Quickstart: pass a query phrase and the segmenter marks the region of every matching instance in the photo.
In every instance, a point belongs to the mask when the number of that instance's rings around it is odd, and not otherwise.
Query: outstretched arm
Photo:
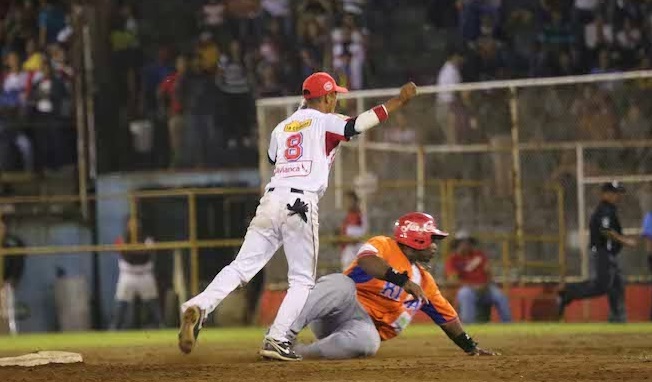
[[[389,265],[385,260],[375,255],[366,255],[358,258],[358,266],[366,273],[372,277],[390,282],[404,289],[405,291],[424,303],[429,303],[425,293],[419,285],[409,280],[407,272],[399,273],[391,267]]]
[[[417,95],[417,87],[413,82],[409,82],[401,87],[399,96],[392,98],[383,104],[366,111],[354,118],[348,120],[344,129],[344,137],[349,138],[366,131],[386,120],[390,115],[404,106]]]
[[[469,355],[478,356],[485,356],[500,355],[500,354],[489,350],[485,350],[479,347],[477,343],[465,332],[458,318],[452,321],[439,326],[454,343]]]

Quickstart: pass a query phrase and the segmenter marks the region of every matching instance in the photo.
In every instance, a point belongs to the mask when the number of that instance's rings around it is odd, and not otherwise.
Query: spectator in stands
[[[211,32],[202,32],[199,38],[196,48],[196,55],[199,57],[201,70],[207,73],[215,73],[217,70],[218,64],[220,57],[220,51],[217,45],[213,39],[213,36]]]
[[[324,55],[326,51],[327,42],[327,35],[322,30],[319,24],[316,20],[311,20],[306,23],[302,33],[298,35],[301,46],[300,54],[302,63],[301,75],[306,77],[321,68],[324,63]]]
[[[606,49],[601,49],[598,54],[597,66],[593,67],[591,70],[591,74],[598,74],[607,73],[615,71],[612,65],[611,55],[610,51]],[[605,84],[602,86],[609,88],[611,87],[611,84]]]
[[[30,93],[29,104],[35,126],[33,132],[35,152],[35,164],[37,171],[45,168],[55,169],[64,164],[66,155],[64,128],[69,127],[64,122],[66,117],[64,107],[66,100],[69,96],[63,81],[54,74],[50,64],[45,64],[40,72],[35,75]]]
[[[444,140],[448,145],[457,144],[457,135],[455,129],[454,103],[459,102],[459,95],[455,92],[446,91],[448,92],[441,92],[437,94],[436,113],[437,123],[443,134]],[[461,69],[464,59],[460,51],[451,47],[448,49],[447,60],[441,69],[438,76],[437,85],[439,86],[456,85],[462,83]]]
[[[157,92],[162,82],[174,71],[174,67],[170,61],[171,59],[171,49],[165,45],[158,48],[156,60],[150,63],[143,68],[142,79],[143,83],[142,85],[143,97],[142,95],[145,116],[151,118],[156,114],[158,107],[157,96]]]
[[[219,40],[223,37],[226,37],[224,27],[226,15],[226,8],[224,0],[208,0],[201,8],[201,25],[203,29],[212,32]]]
[[[199,56],[193,56],[189,70],[177,79],[177,96],[184,115],[184,147],[181,152],[186,155],[181,160],[184,165],[199,168],[206,168],[212,155],[217,153],[222,143],[221,132],[215,126],[215,110],[218,95],[213,75],[203,70]]]
[[[27,9],[27,5],[14,1],[9,7],[6,16],[3,20],[2,26],[4,31],[3,35],[5,41],[4,52],[9,52],[13,51],[18,52],[23,52],[27,39],[33,36],[33,28],[30,19],[29,9]]]
[[[621,67],[628,69],[635,66],[637,62],[637,55],[642,48],[643,38],[641,29],[638,27],[632,19],[626,18],[624,21],[623,27],[616,33],[616,46],[618,47],[621,57]]]
[[[264,11],[264,17],[272,20],[278,23],[281,27],[283,35],[289,37],[292,33],[292,17],[290,4],[290,0],[262,0],[261,5]],[[271,22],[269,19],[268,24]]]
[[[614,41],[614,32],[611,24],[605,22],[602,16],[596,16],[594,21],[586,25],[584,32],[584,42],[585,46],[590,52],[594,52],[600,49],[611,47]]]
[[[582,89],[582,95],[573,104],[571,108],[571,113],[576,116],[578,123],[578,134],[577,139],[584,140],[606,140],[615,139],[617,132],[617,115],[615,108],[611,99],[606,91],[592,84],[585,84]]]
[[[0,172],[19,171],[29,171],[33,170],[33,151],[31,142],[27,137],[24,132],[13,127],[9,121],[14,115],[0,108]],[[0,192],[4,195],[12,193],[11,186],[0,188]]]
[[[130,4],[124,3],[119,9],[117,14],[112,22],[112,29],[110,33],[110,38],[112,53],[112,67],[118,88],[118,93],[120,98],[126,100],[126,104],[128,108],[128,113],[130,118],[135,118],[137,102],[136,97],[138,93],[138,70],[141,66],[141,50],[139,32],[139,23],[134,10]]]
[[[3,276],[4,283],[0,287],[0,295],[4,295],[5,304],[0,304],[0,308],[4,307],[6,309],[0,309],[0,317],[6,317],[9,325],[9,330],[11,334],[17,334],[18,330],[16,319],[14,291],[24,273],[25,255],[7,255],[2,257],[4,271]],[[24,244],[20,238],[9,233],[8,232],[4,217],[0,215],[0,242],[3,248],[9,249],[20,248],[24,247]]]
[[[359,249],[362,243],[356,240],[362,238],[367,232],[367,219],[360,207],[359,199],[357,195],[353,190],[346,193],[346,205],[347,213],[340,227],[340,235],[341,235],[353,240],[343,243],[340,254],[341,266],[342,270],[346,270],[356,257]]]
[[[66,85],[70,93],[72,93],[72,78],[74,73],[72,67],[68,61],[66,50],[59,44],[54,44],[50,46],[50,62],[54,71],[58,77],[62,79]]]
[[[183,155],[182,151],[183,147],[183,140],[184,126],[182,105],[179,99],[180,94],[178,90],[178,85],[187,68],[187,57],[180,55],[176,57],[175,71],[167,76],[161,83],[158,90],[159,100],[166,109],[171,159],[170,163],[171,167],[178,167],[182,162]]]
[[[224,109],[229,111],[223,115],[222,126],[228,126],[226,139],[229,147],[236,145],[246,136],[248,135],[254,123],[253,115],[255,114],[252,93],[249,80],[241,52],[241,46],[239,42],[235,40],[231,42],[229,53],[222,56],[218,74],[218,84],[219,88],[224,94]]]
[[[32,73],[40,71],[42,69],[44,61],[44,56],[37,48],[36,40],[32,38],[28,39],[25,47],[26,53],[26,59],[22,66],[23,70],[28,73]]]
[[[350,89],[357,90],[362,89],[364,80],[364,67],[366,56],[364,31],[357,26],[353,15],[348,14],[343,16],[342,26],[333,30],[331,35],[333,50],[333,61],[332,65],[335,69],[347,67],[347,63],[342,61],[351,61],[348,64],[350,73],[349,77]]]
[[[466,231],[459,231],[456,235],[453,247],[455,251],[448,258],[445,265],[447,281],[455,285],[461,285],[457,293],[458,310],[461,321],[465,323],[472,323],[476,321],[476,313],[479,305],[492,305],[496,307],[500,318],[502,322],[511,322],[511,312],[507,296],[492,282],[490,266],[487,255],[482,251],[476,248],[477,241]]]
[[[66,16],[64,11],[56,2],[56,0],[40,0],[40,6],[38,15],[39,37],[39,46],[44,49],[49,44],[56,43],[59,34],[66,26]]]
[[[259,82],[257,88],[257,92],[258,98],[274,97],[278,97],[283,95],[283,90],[281,85],[278,80],[278,76],[277,72],[274,67],[270,65],[266,65],[259,69]]]
[[[17,112],[19,108],[24,105],[25,97],[28,84],[28,74],[23,71],[22,72],[20,58],[17,52],[10,52],[5,58],[6,71],[3,80],[2,94],[0,98],[0,106]]]
[[[114,316],[111,328],[115,330],[130,329],[134,328],[133,320],[135,299],[138,297],[148,314],[151,327],[158,328],[162,326],[162,316],[158,298],[158,294],[154,271],[154,264],[153,253],[149,251],[121,251],[118,263],[119,275],[116,287]],[[116,239],[116,245],[129,244],[140,244],[151,245],[155,243],[152,237],[142,233],[142,225],[133,217],[128,220],[127,232]],[[131,234],[134,233],[144,238],[142,242],[136,237]]]

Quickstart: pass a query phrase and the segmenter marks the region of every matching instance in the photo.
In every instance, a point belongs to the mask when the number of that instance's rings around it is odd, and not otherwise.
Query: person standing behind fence
[[[182,139],[183,135],[183,111],[177,90],[180,79],[186,71],[187,63],[187,58],[183,55],[179,55],[176,59],[175,66],[176,70],[167,76],[159,86],[158,93],[159,97],[165,101],[168,120],[168,129],[170,149],[170,166],[174,168],[178,166],[181,160],[183,143]]]
[[[621,183],[614,181],[602,185],[600,202],[591,217],[589,225],[590,235],[590,261],[591,271],[589,280],[582,283],[568,284],[564,290],[559,291],[558,305],[559,309],[559,316],[563,317],[564,310],[572,301],[600,296],[606,294],[609,301],[610,311],[609,322],[626,322],[625,299],[625,281],[620,268],[617,257],[623,246],[634,247],[637,241],[622,234],[622,228],[617,215],[616,204],[620,201],[625,190]]]
[[[652,271],[652,210],[647,212],[643,220],[642,228],[642,232],[641,234],[645,241],[645,249],[647,254],[647,258],[648,268],[651,273]],[[650,320],[652,320],[652,310],[651,308],[650,316]]]
[[[25,260],[24,255],[5,255],[2,260],[4,262],[3,283],[0,287],[0,317],[8,322],[9,330],[10,334],[17,334],[18,330],[15,311],[15,302],[14,291],[23,274]],[[24,247],[22,240],[16,236],[9,234],[5,225],[4,218],[0,217],[0,242],[5,249],[20,248]]]
[[[116,288],[114,317],[111,326],[112,330],[131,329],[134,325],[133,321],[136,296],[140,298],[143,306],[146,310],[152,327],[162,327],[162,316],[159,304],[157,287],[154,272],[154,265],[151,251],[121,251],[118,262],[119,270],[119,276]],[[134,218],[130,218],[128,224],[129,229],[127,233],[116,240],[116,244],[136,244],[138,240],[131,240],[133,225],[137,225],[136,229],[140,231],[139,223]],[[155,243],[152,237],[147,236],[144,241],[145,246]]]
[[[361,210],[357,194],[353,190],[346,193],[347,200],[347,214],[341,226],[341,235],[346,236],[352,239],[359,239],[367,233],[367,224],[366,217]],[[342,245],[341,258],[340,256],[342,270],[346,270],[356,257],[359,249],[362,244],[359,242],[347,241]]]
[[[481,250],[476,247],[477,241],[467,231],[459,231],[455,237],[455,241],[452,246],[455,251],[447,259],[445,268],[447,280],[452,283],[460,283],[461,286],[457,293],[457,299],[460,319],[464,323],[475,323],[478,306],[495,305],[502,322],[511,322],[511,312],[508,298],[498,286],[492,283],[489,263],[487,255]]]

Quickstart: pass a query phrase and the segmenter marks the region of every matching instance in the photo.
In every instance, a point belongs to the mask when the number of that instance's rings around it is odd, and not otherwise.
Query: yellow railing
[[[86,253],[113,253],[123,251],[155,251],[184,249],[190,251],[190,288],[193,295],[199,292],[199,250],[203,248],[237,247],[241,245],[242,238],[203,240],[198,239],[197,230],[197,197],[211,195],[258,195],[261,189],[257,188],[191,188],[168,190],[151,190],[101,195],[89,195],[88,200],[127,199],[129,204],[129,218],[128,227],[130,234],[130,242],[122,244],[103,244],[52,246],[33,246],[25,248],[0,248],[0,256],[19,254],[38,255]],[[187,240],[158,242],[147,244],[138,242],[138,203],[140,199],[184,197],[188,204],[188,225]],[[559,268],[563,280],[565,267],[563,201],[563,190],[558,186],[553,189],[557,192],[559,217],[559,233],[544,235],[534,235],[524,234],[521,239],[527,242],[538,242],[559,243],[558,264],[530,262],[520,258],[517,264],[521,271],[526,267],[545,268]],[[440,218],[442,227],[453,227],[455,219],[455,201],[454,196],[456,187],[479,187],[487,184],[483,182],[459,180],[435,180],[427,180],[426,185],[436,187],[441,194]],[[512,268],[511,246],[518,238],[512,233],[478,233],[478,238],[486,242],[497,242],[500,246],[504,280],[509,280],[509,272]],[[81,196],[75,195],[41,197],[37,196],[7,197],[0,198],[0,204],[78,203]],[[379,189],[409,188],[417,184],[413,181],[379,183]],[[339,236],[321,236],[319,241],[325,244],[334,244],[351,241],[350,238]],[[442,250],[444,260],[449,251],[448,244],[444,244]],[[2,269],[3,262],[0,260],[0,283],[3,274]]]

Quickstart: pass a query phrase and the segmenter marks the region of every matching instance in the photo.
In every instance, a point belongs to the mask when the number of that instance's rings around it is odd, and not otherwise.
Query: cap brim
[[[340,86],[335,86],[335,92],[340,93],[348,93],[349,91],[348,89]]]
[[[435,231],[433,234],[433,236],[435,236],[439,238],[445,238],[449,236],[449,233],[444,231],[438,230],[440,229],[435,229]]]

